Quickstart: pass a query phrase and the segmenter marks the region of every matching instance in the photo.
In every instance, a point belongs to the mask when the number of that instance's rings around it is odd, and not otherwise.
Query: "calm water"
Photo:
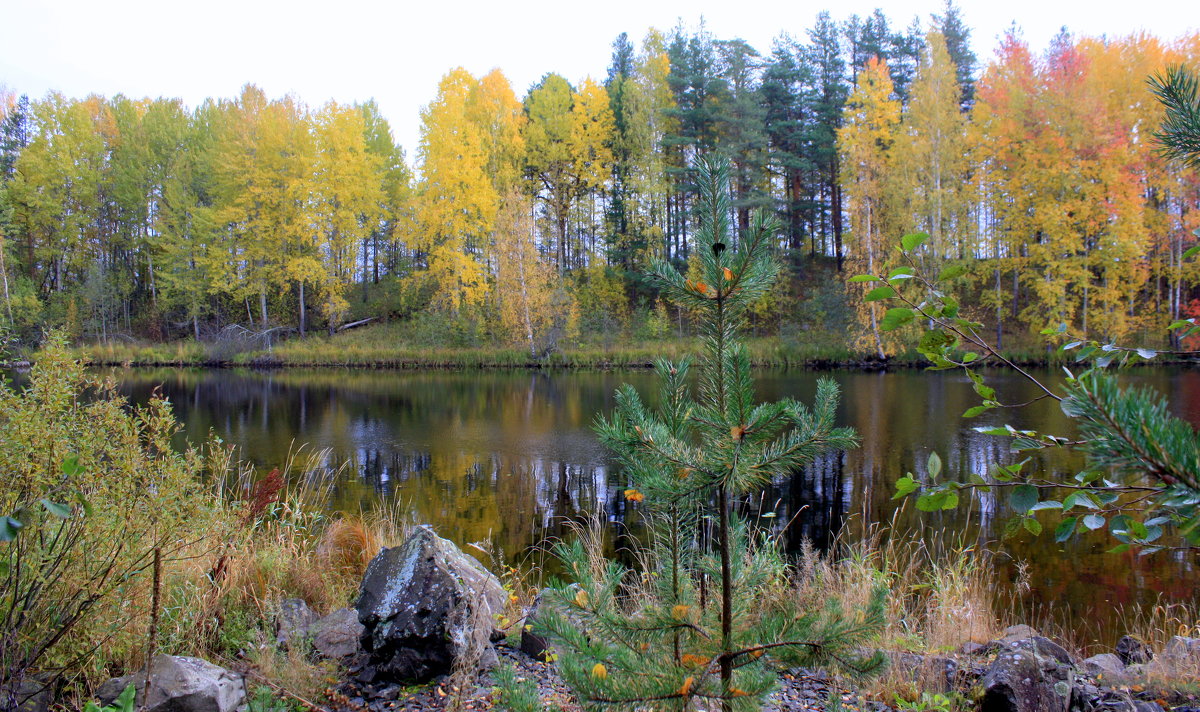
[[[540,543],[564,532],[566,522],[600,511],[620,530],[626,505],[618,494],[626,485],[590,429],[596,416],[613,408],[613,390],[628,381],[649,399],[658,390],[649,372],[409,372],[336,370],[259,372],[166,370],[114,371],[123,389],[134,401],[145,401],[156,386],[173,402],[186,439],[201,440],[210,432],[241,449],[241,456],[265,467],[280,466],[295,443],[331,449],[331,462],[352,462],[335,491],[336,507],[353,511],[383,502],[397,505],[461,544],[489,540],[513,562],[537,555]],[[1042,401],[1020,411],[963,421],[959,415],[977,402],[968,381],[958,373],[905,371],[893,373],[837,372],[830,374],[842,387],[841,424],[856,427],[863,444],[854,451],[832,454],[754,499],[749,511],[775,512],[777,527],[795,518],[783,537],[793,547],[806,535],[822,546],[847,522],[849,531],[861,531],[861,523],[897,520],[904,530],[933,542],[994,543],[1010,510],[987,495],[955,513],[922,514],[891,500],[894,480],[908,472],[922,473],[929,452],[938,451],[949,473],[984,472],[990,462],[1011,460],[1004,440],[975,433],[973,426],[1003,422],[1062,433],[1065,419],[1054,402]],[[1194,600],[1200,577],[1195,557],[1164,552],[1147,557],[1103,554],[1114,542],[1101,536],[1084,537],[1061,547],[1046,535],[1035,540],[1024,534],[997,547],[1001,580],[1013,581],[1019,560],[1027,566],[1030,589],[1020,603],[1031,611],[1046,611],[1063,624],[1109,642],[1122,633],[1111,607],[1118,603]],[[1168,393],[1176,413],[1200,425],[1200,370],[1147,369],[1130,378]],[[759,372],[759,398],[772,400],[789,395],[810,402],[818,374],[794,372]],[[990,379],[1006,402],[1024,402],[1038,393],[1014,374],[996,373]],[[1058,453],[1041,459],[1040,467],[1072,474],[1080,462]]]

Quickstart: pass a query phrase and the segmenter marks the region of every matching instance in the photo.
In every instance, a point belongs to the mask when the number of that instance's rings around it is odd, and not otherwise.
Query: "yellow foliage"
[[[451,311],[457,311],[465,307],[482,305],[488,293],[487,277],[485,268],[474,256],[466,254],[452,245],[444,244],[434,247],[429,257],[428,275],[437,287],[437,291],[432,301],[434,306]]]

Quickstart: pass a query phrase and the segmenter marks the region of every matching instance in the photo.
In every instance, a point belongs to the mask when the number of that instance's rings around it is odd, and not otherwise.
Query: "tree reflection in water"
[[[657,389],[649,372],[478,371],[474,372],[133,370],[114,373],[134,401],[144,401],[158,384],[175,405],[185,437],[201,439],[210,431],[241,449],[241,455],[266,468],[280,464],[295,443],[330,449],[332,461],[350,461],[349,474],[336,486],[335,506],[351,512],[384,503],[464,544],[487,541],[510,562],[538,558],[545,541],[568,535],[569,525],[599,512],[612,523],[615,551],[623,546],[622,536],[638,534],[637,518],[619,495],[625,484],[590,430],[595,416],[612,408],[612,393],[621,382],[630,382],[651,402]],[[1066,433],[1065,416],[1046,401],[1014,413],[993,412],[969,422],[959,416],[977,401],[965,378],[956,373],[900,372],[890,373],[834,372],[844,391],[839,420],[858,429],[863,445],[855,451],[827,456],[789,480],[779,482],[741,505],[752,515],[775,514],[758,520],[783,531],[783,541],[794,550],[805,537],[827,549],[844,525],[851,538],[868,523],[897,521],[898,535],[976,543],[993,542],[1010,512],[992,496],[977,497],[969,510],[931,514],[895,509],[894,481],[909,471],[922,476],[929,452],[938,452],[948,473],[961,476],[1011,458],[1004,440],[975,433],[974,426],[1004,423]],[[1194,557],[1166,552],[1148,557],[1104,555],[1111,543],[1100,535],[1086,536],[1063,547],[1024,535],[1004,543],[1001,578],[1011,579],[1015,559],[1028,561],[1033,585],[1029,605],[1055,605],[1065,623],[1086,615],[1103,631],[1111,604],[1189,599],[1200,578]],[[1143,368],[1132,377],[1173,396],[1176,413],[1197,422],[1200,402],[1180,395],[1200,392],[1200,372]],[[759,397],[768,401],[790,396],[809,402],[815,390],[816,375],[808,372],[763,372],[758,379]],[[1032,399],[1029,385],[1008,373],[991,377],[1006,403]],[[1072,474],[1080,463],[1059,452],[1042,453],[1037,466]]]

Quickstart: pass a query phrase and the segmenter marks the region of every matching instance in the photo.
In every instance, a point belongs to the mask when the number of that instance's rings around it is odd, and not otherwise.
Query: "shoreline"
[[[345,360],[298,361],[274,358],[256,357],[246,360],[210,359],[197,360],[179,359],[143,360],[93,359],[85,353],[74,356],[92,367],[148,369],[159,368],[185,369],[275,371],[287,370],[440,371],[544,370],[549,371],[640,371],[654,368],[654,360],[635,358],[609,360],[597,359],[574,360],[569,357],[558,359],[514,361],[501,359],[491,360],[420,358],[379,359],[366,361]],[[929,362],[906,355],[884,360],[866,358],[848,359],[815,359],[751,360],[751,366],[756,369],[876,372],[887,372],[928,369]],[[1075,362],[1071,360],[1045,359],[1010,359],[1014,365],[1023,368],[1052,368],[1058,366],[1071,367]],[[1135,361],[1125,366],[1134,368],[1197,365],[1197,360],[1164,358],[1147,361]],[[0,368],[18,370],[28,369],[37,363],[34,358],[0,364]],[[982,367],[993,370],[1011,370],[1006,364],[975,362],[974,368]]]

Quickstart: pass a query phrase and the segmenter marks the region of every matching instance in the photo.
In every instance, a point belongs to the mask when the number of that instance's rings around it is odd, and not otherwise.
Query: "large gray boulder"
[[[383,550],[369,564],[363,579],[356,608],[363,627],[362,648],[367,658],[364,677],[407,682],[423,682],[449,672],[456,659],[479,655],[488,661],[495,657],[488,641],[503,636],[496,628],[497,616],[503,611],[506,595],[501,583],[474,558],[458,549],[453,543],[439,537],[427,526],[419,526],[402,546]]]
[[[1069,665],[1060,662],[1052,657],[1040,655],[1032,646],[1012,645],[1000,650],[995,660],[986,671],[980,683],[984,693],[980,703],[980,712],[1066,712],[1070,700],[1071,682],[1071,670]]]
[[[358,619],[358,613],[353,609],[343,607],[318,620],[309,629],[314,651],[324,658],[341,661],[349,658],[359,651],[364,628]]]
[[[141,671],[105,682],[96,693],[102,704],[109,705],[131,683],[135,685],[139,707],[147,712],[235,712],[244,701],[245,693],[243,681],[240,675],[198,658],[156,655],[151,663],[149,695],[144,694],[145,674]]]

